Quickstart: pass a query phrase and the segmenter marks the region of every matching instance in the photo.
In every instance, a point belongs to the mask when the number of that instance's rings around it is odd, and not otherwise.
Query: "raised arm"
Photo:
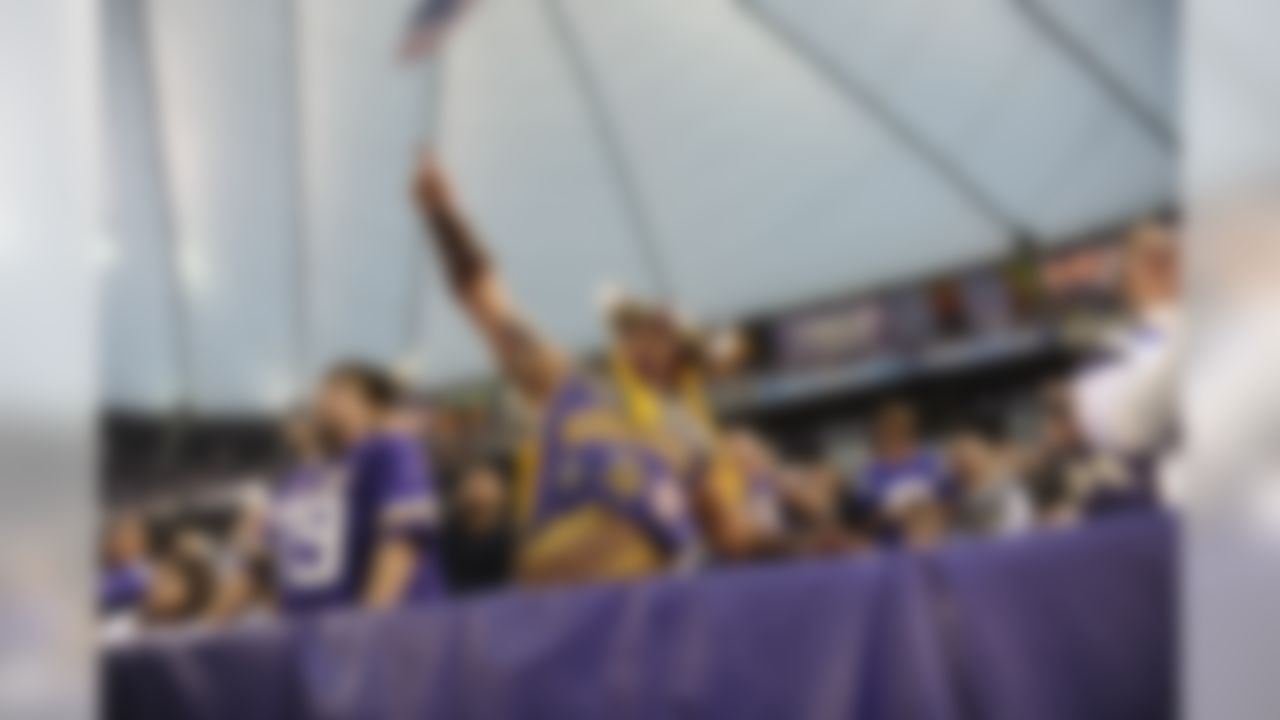
[[[416,173],[413,194],[453,293],[484,337],[496,361],[510,381],[533,402],[544,402],[556,390],[567,371],[567,364],[562,354],[533,330],[515,309],[493,262],[456,205],[448,182],[434,158],[429,155],[424,157]]]

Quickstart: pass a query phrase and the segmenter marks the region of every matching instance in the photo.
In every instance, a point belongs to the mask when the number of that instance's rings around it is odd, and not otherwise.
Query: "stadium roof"
[[[1005,252],[1017,236],[1053,243],[1171,202],[1175,191],[1175,2],[1163,0],[479,0],[457,27],[442,58],[407,67],[394,62],[409,0],[108,1],[105,41],[113,229],[105,256],[104,394],[110,406],[161,411],[185,401],[207,413],[269,412],[291,401],[314,371],[339,358],[357,355],[395,364],[427,384],[478,376],[489,368],[478,344],[445,297],[406,198],[414,151],[435,138],[461,197],[492,244],[524,308],[543,329],[574,351],[599,347],[603,334],[595,303],[603,282],[674,301],[696,318],[719,319],[908,277]]]

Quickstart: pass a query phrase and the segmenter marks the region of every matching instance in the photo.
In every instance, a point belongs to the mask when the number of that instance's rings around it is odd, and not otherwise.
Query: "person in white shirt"
[[[1107,343],[1104,360],[1081,373],[1073,382],[1072,397],[1084,434],[1094,449],[1113,454],[1136,466],[1146,466],[1140,482],[1158,482],[1159,471],[1156,467],[1169,457],[1177,429],[1177,382],[1182,340],[1179,300],[1178,254],[1173,222],[1167,218],[1141,222],[1130,231],[1125,262],[1125,291],[1130,321]]]

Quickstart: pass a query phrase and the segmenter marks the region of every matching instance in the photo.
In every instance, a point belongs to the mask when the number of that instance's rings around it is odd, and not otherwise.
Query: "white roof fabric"
[[[352,355],[393,364],[427,385],[483,375],[489,364],[447,299],[406,197],[414,149],[434,141],[526,311],[541,328],[574,351],[597,347],[604,337],[594,301],[605,283],[652,296],[667,295],[694,317],[718,320],[910,277],[1005,251],[1020,233],[1052,243],[1172,201],[1176,153],[1173,86],[1175,3],[1164,0],[482,0],[463,18],[441,58],[408,68],[393,61],[409,0],[224,0],[108,0],[106,43],[115,261],[105,272],[105,400],[111,406],[160,411],[187,402],[206,413],[265,412],[284,407],[326,364]]]

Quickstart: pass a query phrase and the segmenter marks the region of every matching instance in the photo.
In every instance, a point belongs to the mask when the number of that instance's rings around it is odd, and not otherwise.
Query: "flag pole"
[[[403,315],[404,346],[397,371],[403,381],[411,385],[422,378],[427,342],[426,311],[428,300],[424,269],[427,261],[418,233],[411,234],[408,252],[406,299]],[[443,150],[447,65],[447,54],[442,46],[437,46],[431,54],[430,88],[427,100],[424,150],[438,157]]]

